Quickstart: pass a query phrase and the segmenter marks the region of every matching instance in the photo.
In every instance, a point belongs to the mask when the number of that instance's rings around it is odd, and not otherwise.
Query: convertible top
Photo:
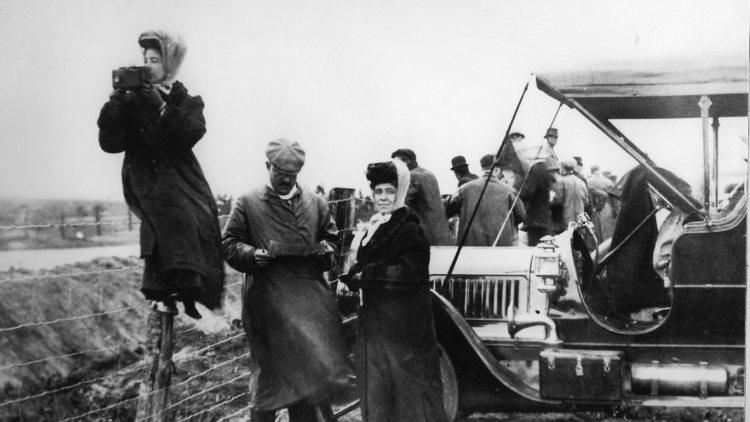
[[[570,100],[574,100],[598,118],[605,119],[684,118],[700,117],[699,99],[703,95],[708,95],[712,103],[709,112],[712,117],[729,117],[748,116],[748,61],[746,57],[709,59],[698,61],[677,60],[666,62],[647,62],[610,64],[595,70],[561,73],[540,73],[536,78],[538,88],[557,100],[570,105]]]

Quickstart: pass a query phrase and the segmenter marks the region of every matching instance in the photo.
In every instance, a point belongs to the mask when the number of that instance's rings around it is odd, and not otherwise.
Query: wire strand
[[[8,332],[26,328],[42,326],[85,319],[115,314],[137,309],[136,307],[128,306],[129,307],[120,308],[108,311],[96,313],[75,316],[46,321],[27,323],[22,324],[11,327],[0,328],[0,333]]]

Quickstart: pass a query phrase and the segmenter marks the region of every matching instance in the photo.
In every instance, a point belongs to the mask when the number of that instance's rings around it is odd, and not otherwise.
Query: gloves
[[[358,263],[355,263],[346,274],[342,274],[339,278],[341,282],[347,285],[350,290],[354,290],[358,289],[362,287],[362,276],[363,266]]]

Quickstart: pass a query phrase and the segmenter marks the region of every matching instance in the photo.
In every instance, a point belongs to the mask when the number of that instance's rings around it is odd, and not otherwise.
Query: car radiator
[[[430,276],[431,288],[446,299],[467,319],[507,319],[507,309],[511,305],[525,312],[528,308],[528,280],[523,277],[503,277],[483,276],[473,277],[458,276],[446,281],[444,276]]]

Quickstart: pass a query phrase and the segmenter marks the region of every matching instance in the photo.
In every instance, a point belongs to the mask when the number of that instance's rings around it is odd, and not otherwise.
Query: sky
[[[746,0],[714,2],[696,1],[376,1],[357,0],[325,1],[74,1],[0,0],[0,197],[121,200],[121,154],[106,154],[98,147],[96,119],[111,90],[111,69],[143,61],[136,39],[142,31],[159,28],[181,33],[189,50],[178,77],[191,93],[203,96],[208,132],[194,149],[214,193],[240,194],[266,181],[264,148],[268,141],[282,136],[299,142],[307,152],[307,161],[299,177],[300,184],[365,188],[364,171],[368,162],[387,160],[396,148],[412,148],[420,164],[435,174],[444,193],[454,192],[457,182],[449,169],[452,156],[464,154],[476,173],[480,156],[496,152],[525,83],[533,72],[583,70],[611,62],[652,61],[675,56],[703,62],[718,54],[747,61],[749,12]],[[582,156],[586,167],[594,163],[621,175],[635,163],[575,111],[563,107],[554,125],[560,129],[558,156]],[[697,146],[675,150],[663,138],[700,139],[700,123],[671,121],[663,125],[624,122],[625,131],[655,159],[680,173],[695,170]],[[558,105],[531,84],[513,129],[523,131],[530,142],[540,141]],[[722,125],[722,152],[737,165],[742,146],[739,137],[747,133],[746,118]]]

